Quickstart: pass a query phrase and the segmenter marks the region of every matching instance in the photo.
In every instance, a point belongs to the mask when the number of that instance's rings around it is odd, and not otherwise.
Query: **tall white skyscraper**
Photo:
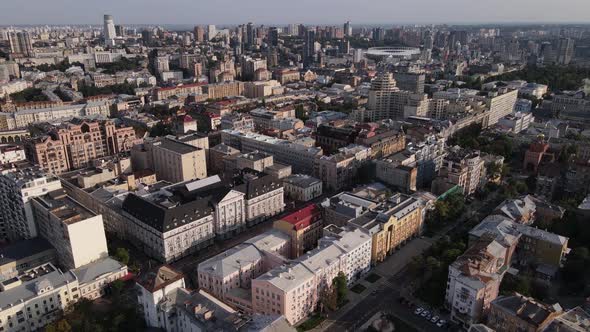
[[[348,37],[352,36],[352,26],[350,22],[351,21],[347,21],[344,25],[344,32],[345,36],[349,36]]]
[[[113,18],[111,15],[104,15],[104,33],[105,45],[110,46],[114,46],[115,44],[116,32],[114,23]]]
[[[212,40],[217,34],[216,26],[214,25],[208,25],[207,28],[208,40]]]

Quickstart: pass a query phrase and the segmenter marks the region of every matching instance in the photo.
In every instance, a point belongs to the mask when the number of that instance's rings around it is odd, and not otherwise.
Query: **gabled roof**
[[[163,265],[145,273],[140,275],[137,282],[144,288],[152,293],[169,285],[179,280],[185,278],[183,274],[175,270],[171,267],[167,265]]]

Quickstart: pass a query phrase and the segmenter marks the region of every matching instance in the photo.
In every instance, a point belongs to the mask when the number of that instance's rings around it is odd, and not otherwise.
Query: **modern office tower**
[[[116,35],[116,31],[113,19],[114,18],[110,15],[104,15],[104,33],[103,31],[105,41],[105,45],[110,46],[114,46],[115,42]]]
[[[214,25],[208,25],[207,28],[207,36],[208,40],[212,40],[217,34],[216,26]]]
[[[385,31],[382,27],[378,27],[374,29],[373,30],[373,40],[377,41],[381,41],[385,39]]]
[[[61,184],[58,178],[46,174],[42,169],[37,166],[32,166],[26,162],[16,163],[14,168],[6,171],[0,176],[0,240],[7,240],[28,239],[37,236],[37,229],[30,200],[35,197],[44,195],[48,192],[61,188]]]
[[[415,93],[424,93],[425,74],[413,73],[396,73],[394,75],[397,85],[400,90],[409,91]]]
[[[351,23],[352,22],[348,21],[344,24],[344,35],[348,37],[352,36],[352,28]]]
[[[28,57],[33,56],[33,49],[30,34],[29,32],[24,31],[22,32],[10,32],[9,37],[10,47],[11,53],[23,54],[23,55]]]
[[[557,63],[565,65],[569,64],[571,62],[574,51],[574,40],[570,38],[560,38],[557,45]]]
[[[287,34],[291,36],[298,36],[299,34],[299,26],[296,24],[289,24],[289,25],[287,29]]]
[[[452,48],[453,47],[458,43],[462,45],[466,45],[468,42],[468,35],[467,31],[451,31],[451,32],[449,36],[449,44]]]
[[[127,36],[126,35],[126,30],[124,26],[120,25],[115,25],[115,28],[116,36],[123,37]]]
[[[153,30],[149,29],[148,29],[141,31],[142,39],[144,45],[150,45],[154,40],[154,35]]]
[[[350,41],[348,40],[342,39],[339,46],[340,53],[345,54],[349,54],[351,49],[350,48]]]
[[[429,31],[427,31],[424,38],[423,44],[425,49],[432,49],[434,46],[434,39],[432,33]]]
[[[273,46],[278,46],[279,35],[278,28],[274,27],[272,27],[269,29],[268,36],[268,43]]]
[[[246,39],[245,43],[247,46],[251,46],[254,44],[255,34],[255,29],[253,25],[253,23],[249,22],[246,27]]]
[[[308,28],[305,34],[304,57],[304,63],[308,66],[314,62],[315,52],[315,46],[316,32],[314,28]]]
[[[201,26],[195,26],[194,30],[195,40],[196,42],[200,43],[204,42],[205,38],[205,31],[203,27]]]

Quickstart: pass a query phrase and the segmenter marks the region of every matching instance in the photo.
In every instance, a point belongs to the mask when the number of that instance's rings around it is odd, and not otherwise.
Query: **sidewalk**
[[[431,246],[429,239],[415,238],[401,248],[369,271],[369,273],[355,284],[360,284],[367,288],[362,293],[358,294],[349,289],[348,294],[348,303],[336,311],[329,314],[325,321],[310,331],[317,332],[325,331],[335,322],[344,316],[360,302],[370,296],[373,291],[381,292],[385,289],[401,291],[399,285],[394,285],[390,280],[402,271],[413,258]],[[372,273],[379,275],[380,279],[372,283],[364,279]]]
[[[368,296],[375,290],[379,288],[384,285],[388,287],[392,287],[382,275],[379,280],[373,283],[366,281],[364,277],[354,285],[360,284],[367,288],[362,293],[358,294],[349,289],[347,297],[349,301],[343,306],[336,311],[329,313],[327,318],[319,325],[313,329],[308,331],[313,332],[321,332],[327,329],[336,321],[345,315],[360,302]],[[368,275],[374,271],[372,270]]]

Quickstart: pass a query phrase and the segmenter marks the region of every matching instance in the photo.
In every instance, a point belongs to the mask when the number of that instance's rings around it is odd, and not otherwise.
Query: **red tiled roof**
[[[296,230],[299,230],[307,227],[314,222],[315,217],[321,213],[320,208],[314,204],[310,204],[282,218],[281,220],[293,225]]]

